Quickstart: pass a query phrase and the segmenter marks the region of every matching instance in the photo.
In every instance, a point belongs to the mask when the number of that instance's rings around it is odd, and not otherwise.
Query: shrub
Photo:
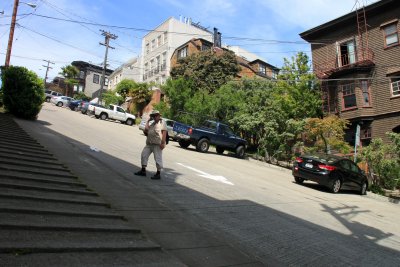
[[[26,119],[36,119],[39,112],[40,112],[45,96],[43,88],[43,81],[33,72],[23,67],[8,66],[10,67],[1,67],[2,88],[3,94],[3,102],[5,110],[18,117]]]
[[[91,99],[83,92],[78,92],[80,93],[75,93],[73,97],[75,98],[73,99],[80,100],[88,101]]]

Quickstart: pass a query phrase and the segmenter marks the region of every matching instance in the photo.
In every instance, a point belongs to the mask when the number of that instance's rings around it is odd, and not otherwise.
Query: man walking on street
[[[144,132],[147,137],[146,141],[146,145],[143,149],[141,155],[141,163],[142,167],[140,171],[136,172],[135,175],[142,176],[146,176],[146,169],[148,162],[149,157],[152,152],[156,163],[157,173],[150,179],[160,179],[161,177],[160,172],[163,167],[162,158],[162,150],[166,147],[167,130],[166,123],[161,119],[161,115],[159,111],[153,110],[148,121],[146,123],[145,127]]]

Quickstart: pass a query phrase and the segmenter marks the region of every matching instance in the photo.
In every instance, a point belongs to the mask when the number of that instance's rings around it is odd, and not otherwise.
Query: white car
[[[64,96],[52,96],[50,102],[60,107],[67,106],[68,106],[70,102],[76,100],[70,97]]]

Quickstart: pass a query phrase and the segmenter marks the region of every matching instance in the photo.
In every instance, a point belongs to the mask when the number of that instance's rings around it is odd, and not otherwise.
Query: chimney
[[[217,31],[219,30],[216,28],[214,28],[214,32],[213,36],[214,42],[214,47],[219,47],[220,49],[221,45],[221,33]]]

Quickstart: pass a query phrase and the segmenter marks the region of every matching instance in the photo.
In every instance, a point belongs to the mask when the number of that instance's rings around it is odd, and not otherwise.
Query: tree
[[[388,144],[384,144],[382,139],[378,138],[372,140],[369,146],[362,148],[361,155],[361,159],[367,162],[369,167],[369,171],[373,179],[373,185],[372,190],[379,193],[382,187],[383,188],[391,190],[396,189],[400,189],[400,134],[394,133],[386,133],[389,137],[392,143]],[[377,176],[372,175],[373,173]]]
[[[38,114],[40,111],[45,98],[45,94],[43,88],[43,80],[38,77],[37,74],[23,67],[10,66],[1,68],[1,75],[2,83],[1,90],[5,109],[14,115],[26,119],[36,119]]]
[[[68,65],[61,68],[62,71],[58,74],[64,75],[63,76],[65,79],[65,85],[66,83],[65,91],[65,95],[69,95],[70,94],[69,92],[72,87],[77,84],[78,84],[78,80],[76,79],[79,73],[79,69],[72,65]]]
[[[170,75],[173,79],[182,78],[192,80],[194,88],[198,90],[204,90],[211,94],[213,93],[223,85],[234,78],[240,70],[240,67],[237,62],[235,54],[231,51],[223,50],[222,52],[218,53],[212,50],[207,50],[189,56],[179,60],[178,65],[171,69]]]
[[[328,154],[331,152],[331,149],[336,149],[342,152],[349,152],[350,148],[348,144],[344,140],[344,131],[347,127],[349,123],[346,119],[339,118],[339,116],[331,115],[322,119],[320,118],[310,118],[306,119],[305,131],[309,139],[316,141],[315,147],[318,149],[323,149],[324,152]]]
[[[124,79],[118,83],[116,87],[116,92],[120,95],[125,99],[128,95],[129,96],[132,91],[137,87],[137,83],[135,81],[127,79]]]
[[[131,98],[129,106],[129,110],[134,113],[140,113],[147,104],[151,101],[152,92],[149,88],[153,85],[146,83],[138,83],[132,80],[124,79],[117,85],[116,89],[116,93],[122,97],[122,100],[126,100],[127,96]]]

